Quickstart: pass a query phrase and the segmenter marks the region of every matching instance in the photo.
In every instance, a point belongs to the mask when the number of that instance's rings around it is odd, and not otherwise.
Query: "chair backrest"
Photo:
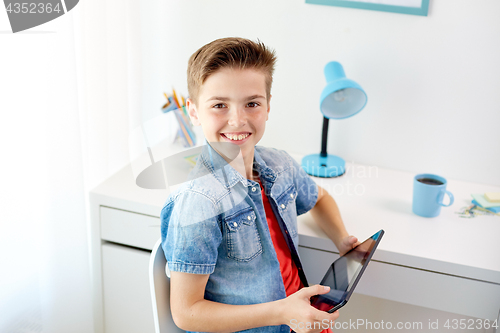
[[[151,295],[155,328],[156,333],[184,332],[177,327],[173,321],[170,309],[170,281],[166,274],[166,259],[161,244],[161,239],[159,239],[154,247],[150,257],[149,270],[149,274]]]

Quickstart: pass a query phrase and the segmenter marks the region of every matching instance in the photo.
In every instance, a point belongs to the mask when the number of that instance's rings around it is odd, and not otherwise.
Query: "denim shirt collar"
[[[204,165],[217,180],[226,188],[231,188],[240,182],[245,186],[253,186],[255,182],[249,180],[244,177],[235,169],[208,143],[203,148],[200,157]],[[276,179],[276,172],[268,166],[264,160],[261,157],[258,151],[258,147],[254,147],[254,161],[253,166],[259,174],[261,181],[269,183],[273,183]]]
[[[272,183],[276,180],[277,173],[271,168],[267,165],[265,161],[263,160],[258,151],[258,147],[255,147],[254,152],[254,167],[258,173],[261,180],[261,181],[265,182]]]
[[[203,147],[200,157],[204,165],[210,172],[224,187],[229,188],[234,186],[240,182],[247,187],[247,180],[237,171],[208,143]]]

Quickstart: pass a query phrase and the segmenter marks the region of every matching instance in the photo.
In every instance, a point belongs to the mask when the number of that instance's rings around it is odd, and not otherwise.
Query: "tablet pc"
[[[321,285],[330,286],[330,291],[326,294],[311,296],[311,305],[321,310],[331,313],[345,305],[352,294],[354,289],[361,277],[378,245],[385,231],[381,230],[339,258],[332,263],[324,277],[320,283]]]

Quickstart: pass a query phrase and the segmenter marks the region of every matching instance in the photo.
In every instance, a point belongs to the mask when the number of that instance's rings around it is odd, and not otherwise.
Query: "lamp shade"
[[[333,61],[325,65],[324,72],[327,83],[326,87],[324,88],[320,97],[320,110],[327,119],[341,119],[350,117],[361,111],[367,103],[367,95],[358,83],[346,78],[344,70],[340,63]]]

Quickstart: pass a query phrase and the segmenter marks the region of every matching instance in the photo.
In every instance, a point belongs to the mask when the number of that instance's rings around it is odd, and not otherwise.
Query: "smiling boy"
[[[298,256],[297,216],[310,210],[315,220],[343,254],[356,245],[358,240],[347,233],[336,204],[332,197],[315,183],[286,152],[257,146],[264,133],[270,110],[272,76],[276,59],[274,53],[261,43],[239,38],[222,38],[205,45],[191,56],[188,66],[188,88],[190,97],[187,101],[188,112],[194,125],[201,126],[208,144],[200,155],[191,179],[170,195],[161,212],[162,228],[162,244],[171,274],[171,311],[175,323],[184,330],[199,332],[231,332],[245,330],[256,332],[290,332],[290,323],[312,323],[295,332],[320,332],[326,327],[314,324],[330,322],[338,318],[338,311],[331,314],[312,308],[309,299],[312,295],[328,293],[328,288],[317,285],[309,287]],[[242,159],[242,163],[236,163],[224,147],[238,147],[236,155]]]

